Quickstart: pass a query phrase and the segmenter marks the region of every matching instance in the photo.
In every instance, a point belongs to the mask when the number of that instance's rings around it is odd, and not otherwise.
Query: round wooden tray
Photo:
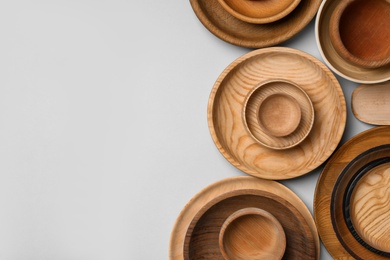
[[[340,221],[337,232],[333,228],[331,211],[332,205],[332,193],[340,175],[349,163],[363,153],[370,149],[386,144],[390,144],[390,127],[377,127],[366,131],[354,137],[348,141],[342,146],[337,151],[330,159],[323,170],[318,180],[314,198],[314,215],[320,236],[325,246],[334,259],[352,259],[362,257],[360,250],[364,250],[357,241],[354,243],[349,232],[344,232],[347,225]],[[375,255],[376,259],[380,259],[381,255]],[[357,250],[357,255],[350,249]],[[339,240],[340,236],[343,236],[342,241]],[[367,250],[365,254],[370,254]],[[342,186],[339,190],[343,190]],[[348,244],[344,244],[347,240]]]
[[[339,55],[333,46],[329,34],[329,25],[332,14],[339,2],[338,0],[324,0],[319,8],[315,26],[316,37],[317,45],[322,57],[327,65],[336,73],[342,77],[355,82],[371,84],[384,82],[390,80],[390,64],[388,64],[378,68],[364,68],[348,61]]]
[[[303,29],[312,19],[316,13],[322,0],[302,0],[296,8],[289,14],[285,17],[277,21],[266,24],[253,24],[242,21],[229,14],[220,4],[217,0],[190,0],[193,9],[198,18],[207,29],[216,36],[225,41],[238,46],[253,48],[260,48],[275,45],[291,38]]]
[[[184,208],[177,219],[171,234],[169,253],[170,259],[191,259],[189,250],[193,247],[189,243],[197,243],[199,246],[199,241],[205,241],[208,250],[204,253],[213,259],[223,259],[221,254],[217,248],[219,237],[219,231],[225,220],[230,214],[242,208],[249,207],[256,207],[264,209],[274,215],[283,226],[287,241],[286,254],[290,256],[296,256],[292,259],[319,259],[320,253],[320,248],[319,239],[314,221],[309,211],[306,206],[296,194],[283,185],[274,181],[264,180],[247,176],[242,176],[225,179],[217,182],[207,187],[194,196]],[[197,251],[191,253],[201,254],[199,247]],[[196,237],[197,241],[191,241],[191,237]],[[208,229],[206,223],[212,223]],[[203,228],[197,228],[200,224]]]
[[[251,175],[267,179],[290,179],[305,174],[322,164],[333,152],[337,146],[343,134],[346,121],[346,108],[344,96],[341,87],[332,73],[318,60],[304,52],[288,48],[274,47],[253,51],[240,57],[226,68],[217,80],[211,92],[208,107],[208,118],[210,133],[217,147],[225,158],[232,164],[241,170]],[[315,118],[313,126],[308,136],[298,145],[286,150],[273,150],[262,145],[253,138],[248,132],[243,119],[243,111],[246,97],[257,85],[273,79],[284,79],[293,82],[302,88],[311,99],[314,109]]]

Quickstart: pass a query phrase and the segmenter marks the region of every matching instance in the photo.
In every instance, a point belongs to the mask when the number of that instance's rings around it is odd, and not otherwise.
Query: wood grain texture
[[[286,243],[285,234],[281,225],[277,219],[271,214],[263,209],[251,207],[252,208],[243,208],[235,212],[228,217],[223,224],[220,230],[219,239],[219,247],[221,252],[225,259],[230,260],[258,260],[262,259],[267,260],[272,259],[281,260],[285,251]]]
[[[316,187],[314,199],[314,215],[320,236],[325,246],[334,259],[354,259],[350,253],[345,249],[339,240],[332,225],[330,210],[331,206],[331,199],[334,186],[340,174],[343,170],[355,157],[371,148],[385,144],[390,144],[390,127],[377,127],[366,131],[352,138],[338,149],[325,166],[318,180]]]
[[[348,61],[338,54],[331,41],[329,33],[329,27],[331,16],[340,1],[338,0],[324,0],[319,8],[317,18],[316,16],[315,32],[317,44],[321,54],[326,64],[336,73],[341,76],[354,82],[371,84],[384,82],[390,80],[390,64],[385,65],[378,68],[364,68]]]
[[[300,51],[287,48],[275,48],[262,49],[251,52],[241,57],[228,66],[215,83],[210,96],[208,107],[208,118],[210,133],[217,147],[221,153],[228,161],[241,170],[251,175],[267,179],[288,179],[303,175],[314,169],[324,162],[333,152],[340,140],[344,131],[346,120],[346,111],[344,95],[339,84],[334,76],[321,62],[309,55]],[[291,81],[300,86],[307,94],[313,103],[315,118],[313,127],[306,139],[298,145],[287,150],[272,150],[260,144],[249,134],[243,119],[244,104],[248,94],[258,85],[273,79],[282,79]]]
[[[225,41],[238,46],[253,48],[261,48],[276,45],[289,39],[299,32],[309,23],[316,13],[322,0],[302,0],[296,8],[288,15],[282,19],[268,24],[254,24],[248,23],[236,18],[227,12],[220,4],[217,0],[190,0],[191,5],[196,15],[203,25],[212,33],[216,36]]]
[[[352,94],[352,100],[351,104],[353,113],[357,119],[361,121],[369,124],[378,125],[390,125],[390,82],[380,83],[382,84],[370,85],[362,85],[355,89]]]
[[[194,196],[181,212],[177,219],[171,234],[170,246],[169,253],[170,259],[192,259],[191,255],[199,256],[201,254],[207,259],[224,259],[219,250],[219,233],[220,229],[227,217],[241,208],[252,207],[262,208],[272,214],[282,224],[286,237],[287,245],[285,253],[285,259],[319,259],[320,253],[319,240],[316,227],[311,215],[304,203],[288,188],[277,182],[242,176],[222,180],[207,187]],[[196,246],[197,250],[190,250],[195,248]]]
[[[250,23],[260,24],[269,23],[276,21],[284,17],[293,11],[297,6],[301,0],[286,0],[282,1],[278,0],[270,0],[266,1],[260,0],[218,0],[222,7],[229,13],[238,19]]]
[[[315,114],[313,105],[310,98],[304,90],[297,85],[290,81],[279,79],[262,82],[262,83],[257,86],[248,94],[244,103],[243,113],[244,125],[251,136],[263,146],[274,149],[286,149],[297,145],[303,141],[309,134],[313,126]],[[259,118],[262,116],[267,116],[268,112],[264,111],[261,107],[262,103],[267,97],[280,94],[289,96],[296,100],[299,105],[300,119],[296,118],[297,127],[294,131],[287,135],[277,136],[266,131],[262,125]],[[274,121],[286,120],[277,115],[275,115]],[[286,125],[282,124],[276,130],[280,131]],[[290,117],[288,122],[292,123]],[[272,120],[273,115],[270,115]],[[293,114],[297,117],[296,113]],[[275,122],[279,124],[281,122]]]
[[[335,8],[330,19],[329,33],[332,44],[339,55],[350,62],[362,67],[369,68],[377,68],[390,63],[390,3],[385,0],[342,0]]]
[[[383,158],[389,158],[384,161],[390,161],[390,145],[384,146],[378,146],[363,152],[353,159],[343,170],[338,177],[333,189],[331,201],[331,215],[332,225],[338,239],[345,249],[356,259],[388,259],[389,255],[383,252],[381,252],[376,248],[371,248],[362,238],[357,235],[356,228],[351,220],[353,219],[353,215],[350,210],[353,205],[351,199],[354,189],[355,189],[360,178],[366,174],[369,169],[374,168],[383,163]]]
[[[385,163],[373,169],[364,176],[358,183],[353,192],[351,200],[351,216],[355,229],[361,238],[372,247],[385,252],[390,252],[390,163]]]

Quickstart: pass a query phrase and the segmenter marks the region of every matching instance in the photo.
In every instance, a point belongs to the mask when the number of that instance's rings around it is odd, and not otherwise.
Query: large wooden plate
[[[332,73],[320,61],[304,52],[288,48],[274,47],[254,51],[242,56],[227,67],[216,81],[211,93],[208,106],[208,121],[211,135],[218,149],[229,162],[241,170],[251,175],[267,179],[288,179],[303,175],[316,168],[329,158],[337,146],[343,134],[346,122],[346,108],[344,96],[341,87]],[[252,137],[245,126],[243,109],[247,96],[260,83],[273,79],[284,79],[293,82],[304,90],[310,98],[313,104],[315,117],[313,127],[305,140],[298,145],[286,150],[274,150],[263,146]]]
[[[317,183],[314,200],[314,215],[320,236],[325,246],[334,259],[355,259],[344,247],[338,238],[332,224],[331,209],[332,205],[331,203],[332,193],[339,176],[345,168],[351,161],[364,152],[372,148],[386,144],[390,144],[390,127],[377,127],[366,131],[354,137],[348,141],[340,148],[336,152],[327,163],[320,176]]]
[[[292,37],[303,29],[312,19],[316,13],[322,0],[301,0],[300,4],[287,16],[277,21],[266,24],[253,24],[242,21],[229,14],[220,4],[217,0],[189,0],[195,13],[204,26],[212,33],[221,39],[232,44],[239,46],[251,48],[259,48],[276,45]]]
[[[200,221],[202,222],[211,220],[218,224],[224,218],[219,213],[223,215],[229,215],[225,211],[231,212],[242,207],[250,206],[261,207],[265,207],[267,211],[272,211],[284,225],[285,232],[287,232],[291,247],[286,249],[286,253],[293,257],[288,259],[319,259],[320,253],[320,247],[318,233],[312,216],[306,206],[296,194],[283,185],[274,181],[264,180],[247,176],[241,176],[225,179],[217,182],[207,187],[194,196],[184,208],[178,217],[172,231],[169,250],[169,256],[171,260],[182,259],[188,259],[188,254],[190,254],[188,235],[193,236],[195,231],[199,239],[207,239],[202,241],[208,245],[215,237],[215,235],[206,233],[196,228],[196,224]],[[291,223],[288,223],[287,218],[281,212],[288,214],[295,214],[291,218]],[[307,227],[311,233],[309,237],[301,237],[305,236]],[[315,254],[310,256],[310,252],[313,245]],[[215,252],[214,255],[218,260],[219,252]],[[218,232],[218,225],[213,228]],[[309,258],[302,257],[309,254]],[[297,223],[297,221],[303,221],[303,223]],[[293,221],[296,225],[290,225]],[[297,235],[294,237],[294,229]],[[198,250],[195,254],[201,254]],[[288,241],[286,246],[289,247]],[[306,253],[303,251],[307,249]]]

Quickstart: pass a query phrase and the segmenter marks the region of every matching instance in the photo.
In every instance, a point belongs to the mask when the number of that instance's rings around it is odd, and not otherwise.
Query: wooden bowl
[[[280,79],[278,80],[271,80],[263,82],[256,87],[248,95],[244,105],[243,116],[245,124],[249,133],[253,138],[266,147],[273,149],[285,149],[293,147],[302,142],[309,134],[314,123],[314,108],[310,98],[305,91],[296,84],[287,80]]]
[[[221,228],[219,236],[219,245],[222,255],[229,260],[240,260],[281,259],[284,254],[286,245],[285,232],[284,234],[283,228],[277,219],[271,214],[264,210],[257,208],[244,208],[235,212],[226,219]]]
[[[346,201],[341,194],[346,193],[347,183],[347,179],[339,178],[344,170],[352,161],[357,160],[349,166],[348,173],[357,172],[366,161],[374,161],[379,158],[389,157],[387,148],[382,147],[390,145],[390,127],[375,127],[357,135],[349,140],[339,148],[326,164],[318,180],[315,192],[314,203],[314,215],[320,236],[326,248],[334,259],[388,259],[388,257],[374,253],[358,242],[349,229],[344,216],[344,210],[348,207],[341,205]],[[366,156],[365,153],[372,149],[379,149],[376,151],[370,152]],[[359,216],[352,212],[353,218],[357,220]],[[359,190],[360,183],[353,190]],[[357,205],[360,209],[363,214],[363,208]],[[364,209],[365,213],[370,211]],[[386,225],[386,230],[390,227]],[[381,221],[380,217],[377,221]],[[360,161],[360,164],[355,164]]]
[[[261,24],[270,23],[278,20],[286,16],[294,10],[300,2],[302,0],[266,0],[268,1],[260,0],[218,0],[221,6],[229,13],[236,18],[245,22],[257,24]]]
[[[329,35],[333,46],[340,56],[352,63],[365,68],[377,68],[386,65],[390,63],[390,3],[385,0],[342,0],[335,8],[330,18],[329,31]]]
[[[305,205],[296,194],[280,183],[247,176],[242,176],[225,179],[208,186],[191,199],[179,215],[172,231],[170,244],[169,255],[171,260],[182,259],[225,259],[221,252],[219,244],[220,232],[224,223],[234,212],[246,208],[257,208],[268,212],[274,216],[284,229],[286,244],[284,259],[319,259],[320,253],[319,240],[315,224],[309,211]]]
[[[288,48],[274,47],[256,50],[248,53],[237,59],[224,70],[216,81],[210,95],[208,107],[208,122],[211,135],[216,146],[224,157],[233,165],[248,174],[265,179],[287,179],[300,176],[314,169],[323,163],[332,153],[337,146],[343,134],[346,121],[346,109],[344,95],[338,81],[325,65],[313,57],[301,51]],[[306,111],[301,106],[302,117],[301,122],[296,131],[285,137],[274,137],[264,133],[258,123],[258,104],[261,99],[257,95],[262,92],[260,85],[265,85],[269,81],[291,82],[302,89],[310,99],[314,109],[315,119],[311,129],[302,142],[288,149],[272,149],[259,142],[260,134],[274,141],[274,147],[281,143],[287,147],[296,143],[301,138],[290,140],[301,131],[306,133],[301,126],[306,117]],[[283,91],[287,89],[296,100],[302,91],[290,84],[283,83]],[[289,140],[289,143],[283,143],[279,140]],[[278,89],[272,86],[271,91]]]
[[[202,24],[212,33],[216,36],[225,41],[235,45],[250,48],[261,48],[276,45],[289,39],[302,30],[312,19],[315,15],[322,0],[302,0],[294,10],[288,15],[283,18],[271,23],[263,24],[252,24],[238,19],[225,10],[217,0],[190,0],[191,5],[196,15]],[[276,0],[269,0],[272,2],[279,2]],[[262,2],[269,2],[268,0]]]
[[[334,72],[342,77],[355,82],[368,84],[381,83],[390,80],[390,64],[384,65],[377,68],[366,68],[349,61],[339,54],[331,40],[330,33],[330,23],[331,17],[341,1],[339,0],[324,0],[319,9],[315,24],[315,33],[317,45],[321,55],[324,61]],[[383,27],[385,31],[388,27]],[[389,46],[389,42],[387,42],[387,46]],[[371,3],[372,1],[365,1]],[[384,1],[386,0],[379,0]]]
[[[332,224],[336,234],[346,250],[353,256],[360,259],[385,259],[390,257],[390,212],[388,204],[390,200],[390,195],[388,191],[390,187],[390,144],[386,145],[375,147],[359,155],[350,162],[340,174],[333,189],[331,203],[331,214]]]

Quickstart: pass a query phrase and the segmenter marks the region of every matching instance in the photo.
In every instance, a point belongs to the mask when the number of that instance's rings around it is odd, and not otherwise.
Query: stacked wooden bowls
[[[316,33],[317,43],[324,59],[328,66],[339,75],[352,81],[370,84],[384,82],[390,79],[390,3],[386,0],[326,0],[321,4],[316,21]]]
[[[335,259],[342,258],[369,259],[390,259],[390,253],[390,160],[390,127],[376,127],[360,134],[350,140],[339,149],[326,165],[318,181],[315,194],[314,211],[318,229],[323,242],[330,253]]]

